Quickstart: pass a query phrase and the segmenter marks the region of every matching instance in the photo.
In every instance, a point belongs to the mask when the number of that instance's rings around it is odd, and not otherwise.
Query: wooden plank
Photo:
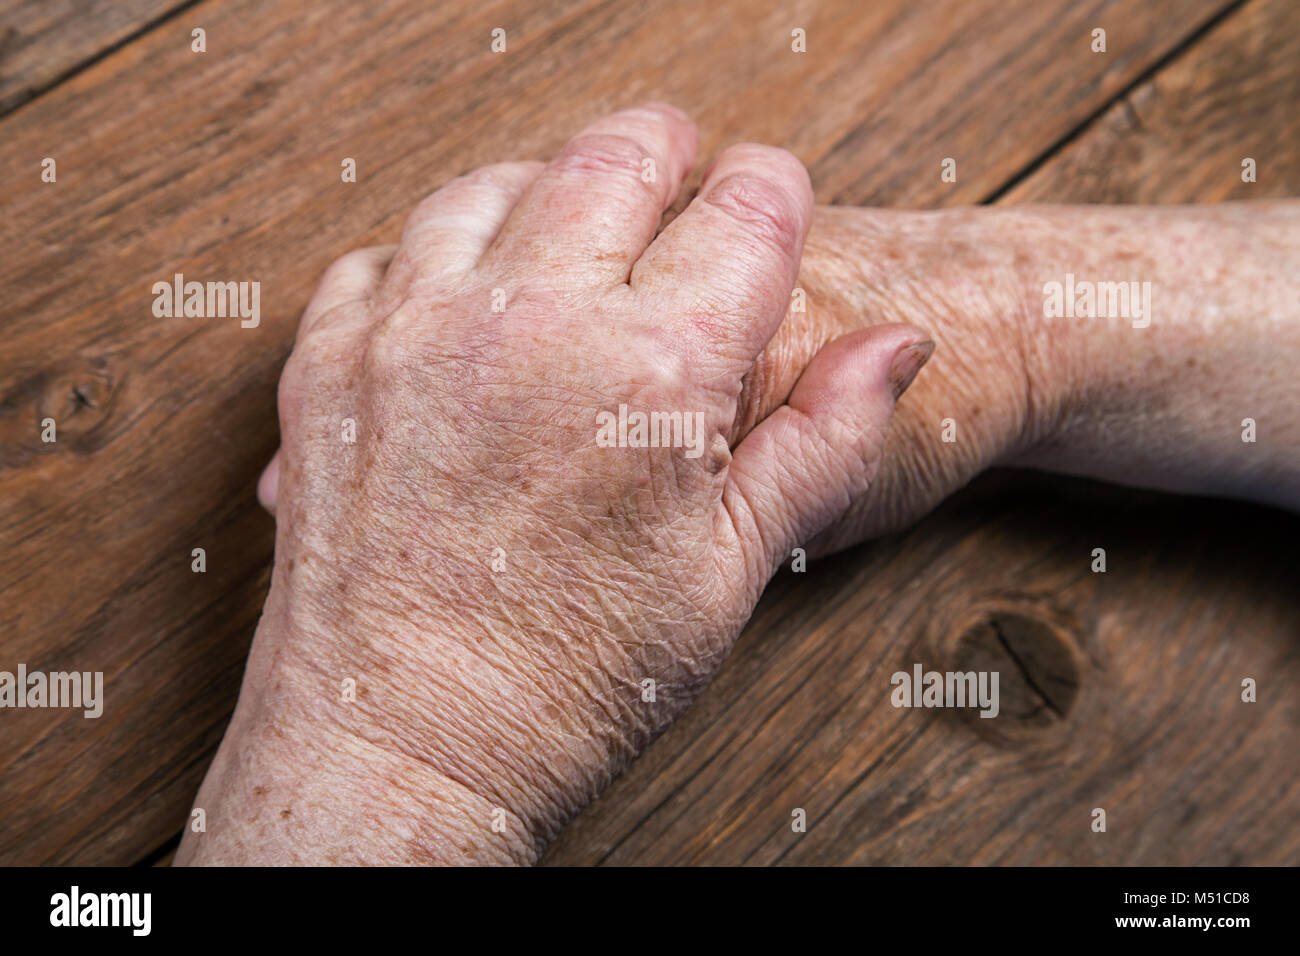
[[[1293,0],[1252,0],[1239,15],[1229,17],[1196,48],[1115,104],[1085,133],[1005,195],[1007,202],[1193,203],[1295,197],[1300,188],[1300,109],[1300,12]],[[1256,182],[1243,182],[1243,159],[1256,161]]]
[[[0,0],[0,116],[54,85],[92,60],[186,6],[186,0]]]
[[[145,857],[178,830],[233,703],[242,662],[265,590],[273,527],[251,500],[256,474],[276,443],[273,390],[299,312],[325,264],[351,247],[395,238],[404,214],[420,197],[457,172],[488,161],[549,154],[582,123],[602,111],[654,97],[675,101],[702,121],[704,155],[739,137],[785,144],[811,164],[821,199],[911,205],[969,201],[989,194],[1224,6],[1221,0],[1044,5],[1036,0],[878,4],[675,3],[644,11],[615,3],[449,5],[247,2],[196,6],[193,19],[208,29],[208,54],[190,53],[187,17],[150,33],[0,122],[4,240],[0,407],[0,629],[6,659],[36,668],[104,670],[108,701],[98,722],[46,711],[7,713],[0,745],[0,862],[124,862]],[[194,278],[262,281],[262,324],[153,319],[151,285],[178,272]],[[1113,23],[1109,56],[1088,53],[1088,31],[1097,23]],[[952,152],[964,157],[957,184],[939,183],[938,161]],[[38,423],[48,415],[59,420],[59,443],[41,445]],[[790,53],[792,28],[808,30],[810,54]],[[356,157],[360,182],[340,184],[339,163]],[[509,52],[490,53],[490,30],[506,26]],[[57,158],[58,183],[38,181],[43,156]],[[190,573],[190,552],[207,548],[207,573]],[[670,752],[657,746],[648,767]]]
[[[1300,860],[1299,716],[1289,691],[1300,678],[1300,603],[1291,569],[1297,518],[1247,506],[1167,497],[1038,476],[990,475],[903,537],[883,541],[774,585],[720,678],[691,712],[560,838],[546,862],[967,864],[1294,865]],[[1252,0],[1008,193],[1003,201],[1177,203],[1300,193],[1300,32],[1291,0]],[[1018,650],[1046,657],[1048,674],[1064,672],[1065,719],[1044,719],[1043,708],[1002,740],[974,721],[939,710],[924,718],[888,705],[889,673],[959,659],[951,647],[986,610],[1042,625]],[[1249,676],[1270,687],[1271,700],[1241,703],[1240,680]],[[1090,573],[1087,555],[1105,545],[1111,566],[1105,576]],[[1259,183],[1241,184],[1241,157],[1259,160]],[[790,812],[800,806],[808,813],[808,832],[792,833]],[[1107,834],[1089,829],[1094,806],[1108,810]],[[1003,659],[1004,678],[1017,668]]]

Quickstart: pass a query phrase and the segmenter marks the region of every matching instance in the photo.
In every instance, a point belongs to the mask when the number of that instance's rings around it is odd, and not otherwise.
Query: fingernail
[[[894,357],[891,363],[889,377],[896,400],[908,388],[922,367],[926,364],[934,350],[934,341],[927,340],[901,349]]]

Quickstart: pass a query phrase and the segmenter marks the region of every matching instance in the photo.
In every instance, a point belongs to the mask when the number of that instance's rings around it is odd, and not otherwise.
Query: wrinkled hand
[[[1055,435],[1071,384],[1070,356],[1058,333],[1042,334],[1031,314],[1044,272],[1033,264],[1034,246],[1058,247],[1060,240],[1011,213],[978,208],[923,212],[862,208],[817,207],[805,248],[798,283],[805,293],[806,312],[791,314],[774,335],[748,375],[742,398],[741,424],[761,420],[788,397],[803,370],[825,344],[841,336],[884,324],[907,322],[925,329],[936,345],[934,357],[892,420],[874,482],[846,513],[809,546],[809,555],[820,555],[908,526],[990,466],[1017,464],[1025,450],[1038,447]]]
[[[741,403],[742,383],[787,313],[812,212],[810,183],[799,161],[777,149],[742,144],[721,154],[687,209],[655,236],[694,160],[695,130],[677,110],[654,106],[605,117],[573,140],[553,162],[490,166],[445,185],[413,211],[397,249],[354,252],[331,267],[306,311],[278,393],[283,446],[276,471],[277,537],[273,582],[235,718],[196,805],[207,807],[207,833],[187,835],[182,860],[303,859],[309,845],[333,860],[532,859],[559,828],[698,694],[724,659],[775,567],[841,517],[871,483],[896,398],[930,354],[924,334],[898,323],[857,331],[820,349],[770,414],[755,415]],[[637,447],[636,414],[668,419],[667,447]],[[354,680],[355,701],[338,690]]]
[[[1035,328],[1032,298],[1047,271],[1029,265],[1037,248],[1060,248],[1061,235],[1044,235],[1015,210],[960,209],[931,212],[818,206],[804,248],[798,281],[804,309],[789,313],[744,378],[737,419],[729,436],[733,441],[784,403],[805,369],[824,346],[843,335],[880,325],[904,322],[923,328],[937,345],[936,354],[891,423],[874,481],[842,517],[808,546],[809,555],[820,555],[908,526],[989,466],[1021,464],[1024,452],[1052,443],[1075,380],[1101,377],[1069,366],[1080,362],[1056,332]],[[274,513],[278,495],[279,455],[275,456],[258,485],[259,500]],[[369,252],[380,275],[396,247]],[[954,423],[950,441],[943,440],[947,422]]]

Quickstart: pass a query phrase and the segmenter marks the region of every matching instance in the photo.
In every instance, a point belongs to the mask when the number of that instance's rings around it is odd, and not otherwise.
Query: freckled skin
[[[454,181],[416,207],[397,250],[363,250],[331,266],[303,317],[278,393],[283,450],[260,490],[277,498],[276,568],[232,723],[195,803],[208,815],[206,833],[186,833],[178,862],[527,862],[703,689],[727,654],[771,574],[791,549],[826,528],[870,483],[898,393],[925,361],[924,332],[896,322],[846,336],[803,362],[799,383],[764,421],[736,428],[742,382],[786,313],[813,207],[807,173],[789,153],[753,145],[734,146],[719,158],[694,201],[656,237],[658,226],[694,159],[695,129],[675,110],[654,106],[606,117],[577,138],[550,164],[503,164]],[[665,447],[608,447],[597,442],[597,415],[623,406],[703,422],[700,445],[684,431]],[[656,182],[640,179],[644,157],[655,159]],[[340,437],[343,419],[355,421],[355,442]],[[645,679],[656,682],[655,701],[641,699]]]
[[[1277,201],[1193,207],[1026,207],[917,212],[819,207],[806,245],[798,284],[808,292],[808,312],[789,316],[746,381],[740,420],[750,424],[782,401],[809,357],[835,336],[880,322],[907,321],[925,329],[936,342],[935,356],[896,411],[875,484],[810,554],[835,549],[908,525],[990,465],[1022,465],[1158,489],[1242,497],[1295,509],[1300,503],[1300,387],[1290,372],[1300,355],[1300,202]],[[1102,281],[1151,280],[1154,316],[1150,328],[1109,327],[1104,319],[1044,319],[1042,286],[1068,272]],[[1241,419],[1268,421],[1269,443],[1242,443]],[[940,441],[940,421],[950,417],[959,425],[956,445]]]
[[[258,488],[277,515],[277,568],[233,722],[195,805],[208,808],[208,833],[185,836],[178,862],[526,862],[703,688],[721,662],[775,565],[798,546],[816,555],[907,524],[990,464],[1022,464],[1156,487],[1241,495],[1295,507],[1300,480],[1294,369],[1299,352],[1300,204],[1285,202],[1168,209],[1078,208],[962,209],[928,213],[806,207],[807,188],[783,153],[745,145],[725,154],[691,205],[650,245],[668,196],[631,181],[641,155],[610,136],[611,125],[657,159],[665,183],[679,183],[693,151],[693,134],[676,116],[647,109],[602,120],[592,156],[570,149],[546,173],[561,189],[537,189],[541,164],[505,164],[453,183],[417,208],[397,250],[366,250],[330,269],[308,311],[279,394],[284,447]],[[619,405],[705,411],[716,441],[701,459],[591,446],[593,413]],[[1101,281],[1150,280],[1155,287],[1151,328],[1044,318],[1042,286],[1069,273]],[[937,348],[891,419],[896,357],[929,337]],[[342,416],[356,416],[369,443],[358,453],[330,441]],[[1243,445],[1239,421],[1256,417],[1270,440]],[[794,284],[806,290],[807,311],[783,316]],[[265,810],[254,796],[272,787],[289,816]],[[505,314],[485,311],[495,289],[508,290]],[[356,702],[337,703],[343,677],[356,680]],[[640,701],[645,676],[657,680],[657,706]],[[943,420],[955,422],[957,442],[939,440]],[[489,567],[496,546],[507,552],[505,572]],[[577,168],[599,188],[574,188]],[[741,172],[743,187],[711,190]]]

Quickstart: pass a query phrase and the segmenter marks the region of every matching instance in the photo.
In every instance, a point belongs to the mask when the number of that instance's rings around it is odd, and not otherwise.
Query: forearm
[[[879,322],[912,321],[936,340],[935,357],[897,410],[877,483],[822,545],[825,551],[907,525],[990,464],[1025,465],[1155,488],[1243,496],[1294,508],[1300,498],[1300,435],[1289,412],[1298,396],[1290,371],[1300,362],[1300,202],[1194,207],[1060,207],[972,208],[932,212],[820,208],[803,259],[800,284],[808,294],[808,312],[791,316],[764,357],[749,391],[751,416],[779,403],[809,355],[835,335]],[[1045,313],[1045,285],[1071,282],[1150,282],[1150,316],[1049,318]],[[1258,442],[1242,442],[1244,418],[1257,422]]]
[[[1044,344],[1044,377],[1058,393],[1057,420],[1011,461],[1156,489],[1242,497],[1291,508],[1300,504],[1300,427],[1294,413],[1300,402],[1296,373],[1300,357],[1300,203],[1276,202],[1169,208],[1090,207],[1008,211],[1012,230],[1038,251],[1032,268],[1039,285],[1064,279],[1150,282],[1149,318],[1046,318],[1042,308],[1027,310],[1026,338]],[[1255,442],[1242,439],[1248,420],[1255,422]]]

